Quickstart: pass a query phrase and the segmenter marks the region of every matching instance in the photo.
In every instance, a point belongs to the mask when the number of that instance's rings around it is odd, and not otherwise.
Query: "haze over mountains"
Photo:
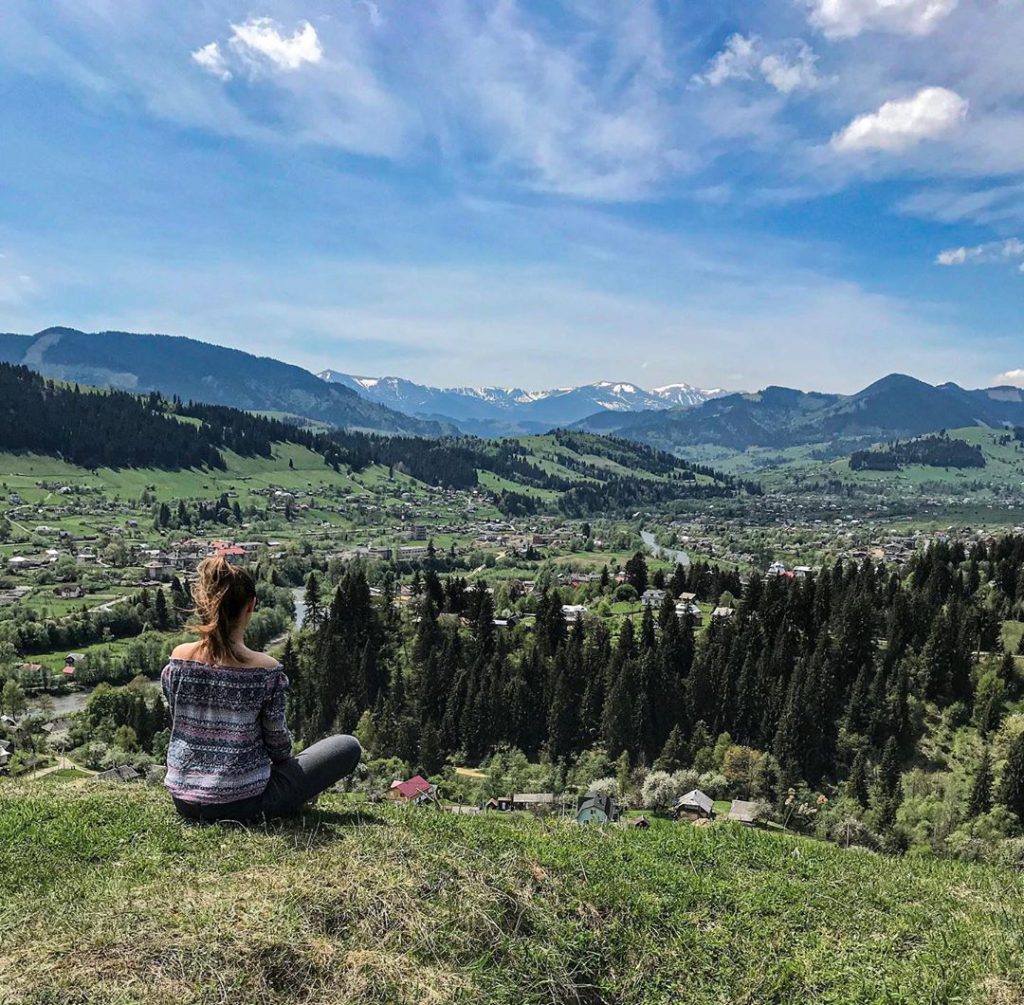
[[[704,390],[685,383],[672,384],[648,390],[628,382],[601,381],[579,386],[536,391],[496,386],[435,388],[398,377],[363,377],[328,369],[318,375],[325,381],[350,388],[370,400],[412,416],[454,421],[466,432],[486,436],[544,432],[555,426],[569,425],[601,411],[622,413],[695,407],[727,392],[720,389]]]
[[[33,335],[0,334],[0,361],[23,364],[47,377],[78,383],[173,396],[254,411],[288,415],[352,429],[432,437],[465,433],[486,436],[515,435],[573,426],[594,432],[612,434],[684,453],[689,446],[708,445],[739,450],[754,446],[774,448],[826,443],[838,448],[845,444],[887,440],[968,426],[1024,426],[1024,389],[1009,386],[970,390],[951,383],[933,386],[909,376],[892,373],[855,394],[843,395],[773,386],[755,393],[730,393],[676,384],[646,390],[630,383],[601,382],[540,392],[498,387],[437,389],[400,378],[365,378],[328,370],[318,376],[294,365],[183,337],[112,332],[89,333],[55,326]]]

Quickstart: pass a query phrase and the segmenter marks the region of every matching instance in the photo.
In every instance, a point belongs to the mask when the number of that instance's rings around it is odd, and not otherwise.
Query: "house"
[[[695,602],[680,602],[676,604],[675,609],[676,616],[681,619],[688,617],[691,619],[692,624],[699,627],[703,624],[703,614],[699,606]]]
[[[527,793],[512,795],[512,808],[516,810],[526,810],[536,813],[543,813],[550,812],[554,809],[555,799],[553,793]]]
[[[80,584],[64,584],[55,588],[53,592],[59,599],[81,599],[86,594]]]
[[[98,773],[95,777],[98,780],[128,782],[137,780],[142,777],[138,771],[129,765],[121,765]]]
[[[690,592],[684,592],[679,594],[678,599],[679,603],[695,603],[697,599],[696,593]]]
[[[699,789],[694,789],[680,797],[673,808],[673,819],[678,820],[694,821],[700,819],[713,819],[715,814],[713,800]]]
[[[626,826],[638,829],[650,829],[650,823],[646,817],[641,815],[641,816],[625,820]]]
[[[589,823],[606,824],[615,821],[618,817],[618,811],[614,797],[593,792],[589,792],[579,800],[576,816],[576,822],[583,824]]]
[[[736,611],[732,608],[722,607],[716,607],[712,612],[711,616],[713,620],[726,619],[732,617]]]
[[[13,747],[10,741],[0,740],[0,768],[8,768],[13,751]]]
[[[793,570],[795,577],[799,579],[804,579],[812,573],[812,569],[807,566],[796,566]]]
[[[396,780],[392,782],[388,795],[391,800],[419,803],[436,798],[437,794],[437,786],[421,776],[417,775],[405,782]]]
[[[784,575],[786,572],[786,568],[783,562],[775,561],[769,567],[767,571],[767,576],[772,577],[776,577]]]
[[[645,607],[660,607],[664,602],[666,595],[666,591],[662,589],[649,588],[642,593],[641,602]]]
[[[169,560],[155,560],[148,563],[145,567],[146,578],[151,581],[169,581],[174,577],[175,569],[175,565]]]
[[[583,605],[563,605],[561,610],[564,620],[569,623],[574,623],[582,618],[588,612],[588,608]]]
[[[752,801],[733,800],[726,819],[734,821],[750,827],[758,826],[760,822],[760,804]]]
[[[68,653],[65,658],[65,666],[75,668],[85,660],[84,654],[78,653]]]
[[[507,812],[513,809],[512,796],[503,796],[501,797],[491,797],[484,805],[484,810],[493,810],[501,812]]]
[[[398,550],[398,556],[400,560],[411,560],[428,557],[428,547],[421,545],[411,545],[409,546],[401,546]]]
[[[224,546],[218,547],[215,552],[216,557],[223,557],[229,564],[238,564],[244,559],[247,553],[244,548],[238,545]],[[157,575],[150,578],[162,578]],[[147,571],[151,568],[147,565]],[[173,575],[173,565],[171,571]]]

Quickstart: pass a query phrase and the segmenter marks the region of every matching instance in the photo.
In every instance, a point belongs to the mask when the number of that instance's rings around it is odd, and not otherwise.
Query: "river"
[[[688,568],[691,563],[689,555],[684,551],[665,547],[657,544],[654,534],[649,531],[641,531],[641,537],[644,543],[655,557],[665,559]]]

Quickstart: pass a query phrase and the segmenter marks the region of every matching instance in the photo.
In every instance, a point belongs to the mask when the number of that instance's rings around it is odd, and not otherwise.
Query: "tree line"
[[[345,574],[329,604],[314,596],[305,629],[290,644],[284,660],[295,687],[289,711],[298,736],[310,741],[335,728],[369,731],[378,752],[434,771],[448,758],[475,764],[504,744],[555,763],[566,763],[597,746],[636,765],[677,767],[694,764],[721,734],[758,753],[764,791],[778,799],[793,786],[845,784],[857,799],[871,800],[880,830],[892,824],[900,799],[899,772],[913,757],[930,708],[976,725],[982,738],[994,735],[1021,687],[1012,654],[1001,654],[1000,623],[1023,600],[1024,538],[1012,536],[965,551],[962,545],[937,542],[902,569],[847,561],[803,579],[750,577],[731,616],[713,619],[703,632],[677,613],[672,596],[695,584],[705,596],[713,578],[707,569],[669,578],[666,602],[614,627],[610,620],[583,618],[567,624],[558,590],[547,590],[535,598],[536,621],[511,629],[496,625],[493,600],[484,586],[428,578],[411,619],[399,615],[389,586],[377,602],[360,572]],[[644,583],[637,562],[631,574]]]

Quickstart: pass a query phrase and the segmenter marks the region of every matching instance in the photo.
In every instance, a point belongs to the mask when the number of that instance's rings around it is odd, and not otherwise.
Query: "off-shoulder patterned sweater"
[[[258,796],[265,790],[273,764],[291,756],[292,739],[285,721],[285,692],[290,683],[280,664],[272,668],[237,667],[171,658],[161,673],[161,686],[170,709],[172,725],[167,757],[166,787],[174,797],[192,803],[226,803]]]

